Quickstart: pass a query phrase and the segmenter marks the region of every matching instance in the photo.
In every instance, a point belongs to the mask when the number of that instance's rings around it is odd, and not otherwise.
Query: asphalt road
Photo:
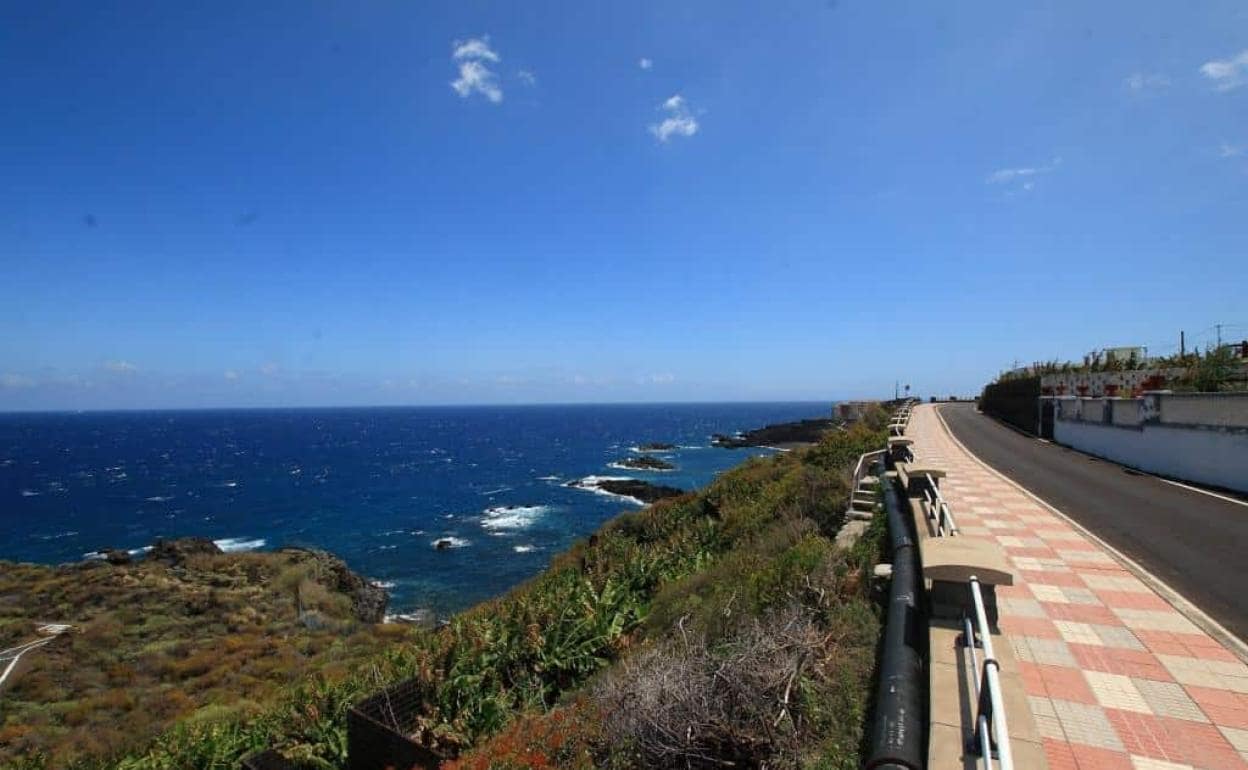
[[[1164,581],[1242,640],[1248,640],[1248,508],[1137,473],[1113,463],[1023,435],[979,413],[970,404],[941,406],[940,411],[956,438],[978,458],[1055,507]]]

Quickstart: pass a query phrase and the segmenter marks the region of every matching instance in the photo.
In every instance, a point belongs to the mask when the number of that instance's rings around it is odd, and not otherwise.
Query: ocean
[[[78,561],[111,547],[140,553],[158,537],[208,536],[228,551],[263,550],[287,545],[321,547],[342,556],[352,568],[389,589],[393,613],[426,612],[443,615],[499,594],[539,572],[552,557],[617,513],[639,507],[634,501],[565,485],[588,476],[627,476],[692,490],[762,449],[726,450],[710,446],[711,433],[733,433],[770,423],[827,415],[830,404],[810,403],[433,407],[0,414],[0,559],[52,563]],[[657,454],[677,467],[664,473],[611,468],[648,441],[676,444],[678,449]],[[434,543],[448,537],[455,546],[438,551]]]

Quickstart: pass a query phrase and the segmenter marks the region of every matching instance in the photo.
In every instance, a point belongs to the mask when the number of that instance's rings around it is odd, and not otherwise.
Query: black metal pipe
[[[892,558],[892,573],[874,716],[865,770],[923,770],[925,763],[924,719],[923,715],[922,626],[920,614],[918,554],[908,517],[904,515],[894,483],[886,478],[883,467],[877,467],[884,499]]]

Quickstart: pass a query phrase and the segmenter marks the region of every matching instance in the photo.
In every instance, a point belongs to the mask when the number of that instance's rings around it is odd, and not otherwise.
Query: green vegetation
[[[152,739],[178,721],[187,726],[216,724],[223,717],[248,715],[314,672],[335,678],[414,632],[408,628],[360,623],[355,619],[350,598],[337,590],[340,562],[326,555],[301,550],[262,554],[194,554],[174,566],[154,560],[116,566],[97,561],[57,567],[9,563],[0,565],[0,648],[34,639],[35,620],[73,623],[75,630],[30,656],[33,665],[4,694],[0,719],[0,765],[7,766],[21,756],[43,755],[49,767],[67,767],[79,758],[107,756]]]
[[[1128,358],[1110,358],[1098,353],[1088,354],[1081,363],[1051,361],[1035,363],[1023,368],[1001,373],[992,384],[1001,384],[1027,380],[1050,374],[1086,374],[1102,372],[1120,372],[1150,370],[1183,370],[1183,374],[1166,383],[1166,387],[1177,392],[1205,392],[1238,391],[1248,389],[1248,373],[1243,359],[1236,358],[1234,351],[1237,344],[1209,348],[1203,351],[1199,349],[1186,353],[1140,360],[1133,354]]]
[[[850,495],[849,469],[860,453],[883,446],[887,417],[881,409],[850,431],[829,433],[813,448],[749,461],[705,488],[614,519],[592,537],[555,559],[545,572],[505,596],[465,612],[441,630],[414,632],[361,663],[320,667],[267,706],[190,719],[127,753],[82,761],[76,766],[152,770],[234,768],[243,754],[269,746],[312,767],[340,767],[346,755],[345,714],[350,705],[386,686],[415,677],[428,693],[414,736],[458,768],[720,766],[727,762],[754,767],[856,768],[879,628],[878,613],[868,594],[868,568],[878,560],[883,531],[877,526],[847,552],[832,544]],[[292,579],[274,583],[288,605]]]

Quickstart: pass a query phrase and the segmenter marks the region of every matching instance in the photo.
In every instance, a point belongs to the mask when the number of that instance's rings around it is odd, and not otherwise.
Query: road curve
[[[1053,506],[1161,579],[1239,638],[1248,641],[1248,507],[1183,488],[1064,447],[1027,437],[981,414],[968,404],[940,406],[940,412],[956,439],[981,460]]]

